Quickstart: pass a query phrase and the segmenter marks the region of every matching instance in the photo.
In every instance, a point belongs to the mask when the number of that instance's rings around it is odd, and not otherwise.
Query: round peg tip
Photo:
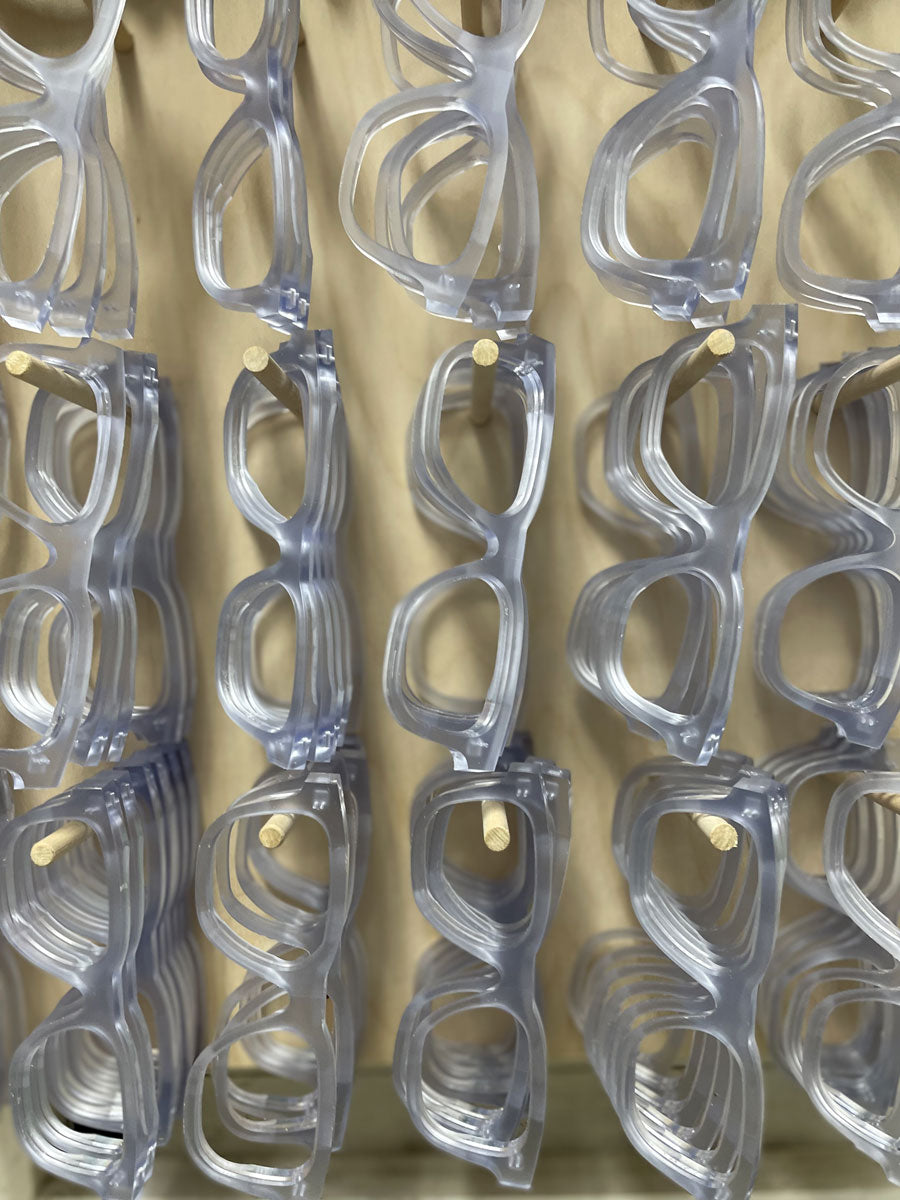
[[[33,361],[32,356],[21,350],[17,350],[10,353],[5,362],[8,373],[18,378],[24,376],[29,370]]]
[[[257,374],[265,370],[269,362],[269,356],[266,350],[260,346],[255,345],[246,349],[243,355],[243,364],[246,369],[253,374]]]
[[[33,844],[30,851],[31,860],[36,866],[47,867],[71,849],[88,838],[91,833],[91,827],[78,820],[64,823],[48,835]]]
[[[508,830],[495,829],[487,832],[485,836],[485,843],[488,849],[496,853],[504,852],[508,847],[510,843],[510,835]]]
[[[737,831],[732,824],[723,818],[707,814],[696,813],[690,815],[693,821],[703,833],[714,848],[721,852],[727,852],[736,848],[739,840]]]
[[[35,865],[43,867],[50,865],[55,860],[56,856],[55,850],[40,843],[35,843],[32,847],[30,853],[31,860]]]
[[[504,804],[497,801],[483,801],[482,809],[483,840],[488,849],[496,853],[502,852],[509,847],[511,838],[508,821]]]
[[[672,376],[668,391],[668,401],[676,401],[688,392],[716,367],[719,361],[732,353],[736,344],[733,333],[724,327],[714,330],[695,348]]]
[[[473,347],[472,356],[474,363],[478,366],[484,368],[492,367],[497,363],[499,356],[499,346],[495,340],[488,338],[484,338],[477,341]]]
[[[736,344],[734,335],[730,329],[720,328],[711,332],[706,340],[706,346],[710,352],[717,357],[725,357],[733,352]]]
[[[293,825],[295,819],[294,815],[281,813],[273,816],[268,819],[260,830],[259,835],[259,841],[267,849],[274,850],[281,845]]]
[[[726,852],[732,850],[738,846],[738,836],[736,831],[728,822],[720,821],[710,835],[710,841],[714,848],[722,852]]]

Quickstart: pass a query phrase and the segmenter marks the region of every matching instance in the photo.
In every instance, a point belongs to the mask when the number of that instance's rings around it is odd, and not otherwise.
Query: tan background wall
[[[371,967],[367,1063],[389,1061],[397,1022],[411,991],[415,961],[432,936],[415,908],[408,883],[408,804],[416,784],[441,752],[396,728],[380,696],[381,659],[392,606],[411,586],[472,551],[437,536],[415,516],[404,479],[405,430],[420,386],[435,358],[469,331],[426,314],[387,275],[359,255],[344,235],[336,208],[342,158],[355,121],[392,88],[382,64],[377,19],[368,0],[308,0],[302,9],[307,38],[295,71],[295,115],[307,173],[315,261],[311,326],[333,327],[350,432],[355,499],[347,546],[363,621],[366,672],[361,727],[371,758],[375,828],[372,864],[360,921]],[[609,825],[617,783],[629,767],[658,748],[628,733],[618,717],[578,689],[563,657],[567,624],[578,591],[590,574],[644,548],[600,531],[578,507],[572,477],[572,430],[583,407],[687,331],[606,294],[580,255],[579,213],[591,157],[606,128],[646,94],[609,76],[592,57],[583,0],[548,0],[540,26],[521,63],[519,98],[538,164],[543,246],[533,331],[557,343],[558,418],[547,492],[531,533],[526,566],[532,622],[530,672],[522,722],[534,735],[537,750],[573,771],[575,838],[562,906],[541,957],[551,1058],[579,1058],[579,1040],[566,1015],[565,986],[577,948],[591,932],[629,920],[629,907],[609,850]],[[194,274],[190,225],[192,188],[201,157],[236,101],[203,78],[189,50],[180,0],[128,0],[127,17],[138,49],[115,65],[109,89],[110,133],[124,164],[137,219],[140,295],[135,346],[156,352],[179,397],[187,472],[179,550],[198,635],[199,696],[192,738],[206,823],[249,786],[264,764],[260,749],[222,714],[214,689],[214,648],[219,605],[231,585],[267,560],[270,552],[230,505],[222,468],[221,417],[245,345],[258,341],[271,349],[278,338],[252,318],[221,310],[203,291]],[[784,45],[784,0],[770,0],[758,37],[757,66],[766,105],[768,145],[763,226],[745,303],[732,307],[735,320],[753,303],[787,300],[774,274],[774,243],[781,198],[804,152],[860,108],[810,89],[790,71]],[[736,693],[724,744],[758,757],[812,734],[817,722],[768,693],[753,677],[750,630],[759,600],[776,580],[818,554],[812,538],[763,513],[751,533],[746,575],[747,623]],[[898,261],[895,178],[877,158],[820,194],[812,208],[807,242],[827,265],[893,271]],[[689,153],[648,172],[633,213],[646,239],[688,238],[705,189],[701,160]],[[854,637],[839,587],[792,620],[788,660],[822,671],[844,668]],[[2,0],[1,27],[46,52],[87,31],[79,0]],[[842,352],[893,341],[856,320],[803,310],[801,316],[800,369]],[[23,253],[48,201],[34,188],[13,199],[0,229],[7,258]],[[865,32],[889,28],[890,0],[852,0],[844,16]],[[635,638],[647,667],[658,657],[667,608],[651,604]],[[253,182],[235,210],[249,221],[243,233],[259,250],[266,206],[265,189]],[[221,8],[235,46],[251,37],[260,4],[234,0]],[[237,969],[207,948],[210,1014],[237,979]],[[295,468],[284,442],[260,449],[275,486],[290,487]],[[673,835],[672,855],[688,863],[707,851],[688,822]],[[31,981],[34,1017],[43,1016],[56,992],[55,983]],[[607,4],[614,34],[623,45],[629,26],[623,0]],[[465,657],[463,625],[442,658]],[[4,326],[7,338],[32,340]]]

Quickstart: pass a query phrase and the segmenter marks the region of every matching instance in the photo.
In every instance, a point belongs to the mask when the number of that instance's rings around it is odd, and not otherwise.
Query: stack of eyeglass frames
[[[643,934],[631,930],[603,933],[587,942],[577,961],[571,987],[571,1013],[585,1040],[586,1051],[634,1147],[663,1173],[695,1197],[745,1198],[751,1191],[760,1158],[763,1116],[762,1067],[755,1037],[756,993],[772,956],[785,862],[787,803],[783,790],[773,777],[738,755],[725,754],[698,768],[670,758],[650,760],[627,776],[617,798],[613,834],[614,851]],[[717,857],[715,872],[698,887],[695,873],[685,888],[660,877],[659,852],[666,842],[666,822],[706,810],[733,824],[737,846]]]
[[[424,780],[411,810],[412,881],[419,909],[444,938],[421,959],[414,998],[401,1021],[395,1052],[394,1083],[416,1126],[429,1141],[452,1154],[488,1168],[505,1184],[528,1187],[537,1162],[546,1106],[546,1052],[535,973],[535,957],[558,899],[568,853],[569,775],[551,762],[529,756],[525,740],[513,737],[525,682],[528,628],[522,568],[527,532],[543,493],[553,428],[555,381],[554,347],[527,331],[534,301],[539,240],[537,189],[532,153],[515,102],[516,65],[538,23],[544,0],[502,0],[498,31],[485,32],[480,5],[463,5],[464,25],[426,0],[412,0],[409,13],[379,1],[386,66],[398,92],[365,115],[351,139],[339,190],[343,226],[359,249],[389,272],[431,312],[495,331],[500,338],[463,343],[439,358],[419,398],[410,429],[408,471],[414,503],[426,520],[464,536],[484,553],[421,584],[396,607],[388,637],[383,680],[386,700],[399,725],[450,750],[451,763]],[[473,580],[487,585],[500,606],[500,624],[494,668],[483,699],[452,696],[428,678],[424,648],[430,621]],[[476,502],[457,485],[441,451],[441,419],[454,412],[469,414],[474,425],[503,421],[519,480],[511,503],[499,514]],[[451,261],[423,261],[414,251],[415,234],[428,228],[428,206],[448,183],[484,166],[484,183],[465,249]],[[486,846],[501,852],[516,838],[509,869],[499,881],[462,870],[451,862],[447,836],[465,812],[477,815]],[[445,1021],[459,1013],[473,1020],[491,1014],[507,1017],[498,1036],[480,1044],[453,1033]],[[395,139],[378,166],[374,192],[363,193],[361,174],[388,132]],[[375,197],[367,228],[360,213],[362,195]],[[486,255],[499,236],[497,266],[485,271]],[[428,68],[430,86],[418,85],[420,63]]]
[[[779,277],[789,292],[805,303],[834,312],[863,316],[876,332],[900,328],[900,292],[897,287],[898,272],[874,280],[834,276],[817,271],[804,259],[801,246],[801,231],[806,201],[828,178],[855,161],[882,150],[897,150],[896,128],[900,111],[900,53],[869,47],[845,32],[837,23],[832,0],[795,0],[787,6],[787,47],[792,67],[802,79],[820,90],[853,100],[870,109],[828,135],[806,155],[788,189],[782,208],[777,247]]]
[[[630,1140],[647,1159],[695,1197],[744,1198],[752,1188],[760,1156],[763,1110],[762,1078],[754,1031],[756,996],[774,947],[786,853],[786,801],[776,780],[739,755],[718,754],[731,703],[744,623],[742,568],[750,525],[771,484],[793,401],[797,344],[796,307],[757,306],[737,324],[688,337],[629,374],[617,392],[588,407],[576,432],[576,477],[580,498],[601,521],[650,543],[653,555],[604,570],[585,585],[576,605],[568,636],[568,660],[579,683],[623,714],[633,731],[663,740],[673,758],[654,760],[628,776],[617,801],[613,844],[642,931],[602,933],[585,944],[572,982],[572,1011],[588,1053]],[[754,38],[765,0],[726,0],[698,11],[673,10],[649,0],[629,0],[628,11],[649,45],[689,61],[687,69],[673,75],[634,70],[615,59],[607,37],[604,0],[588,0],[592,44],[601,62],[620,77],[659,91],[620,120],[605,137],[594,160],[581,217],[584,255],[608,290],[669,320],[691,320],[695,326],[720,325],[746,285],[761,217],[763,162],[763,109],[752,66]],[[688,253],[678,260],[637,254],[622,216],[633,176],[648,160],[686,141],[709,149],[713,164],[704,206]],[[656,583],[672,577],[687,607],[668,678],[659,694],[644,695],[630,682],[625,633],[639,597]],[[712,846],[717,865],[701,891],[658,879],[653,857],[665,843],[658,830],[688,815]],[[604,491],[590,472],[589,444],[605,423]],[[711,422],[700,383],[712,397],[716,420]]]
[[[804,1088],[820,1114],[860,1150],[881,1165],[891,1183],[900,1183],[900,1139],[898,1133],[900,1070],[900,939],[897,928],[900,905],[897,865],[900,842],[900,774],[893,750],[875,750],[851,744],[831,730],[824,730],[814,741],[774,756],[767,766],[783,783],[794,808],[799,791],[817,779],[827,787],[827,806],[822,844],[823,875],[810,872],[791,856],[787,881],[816,906],[782,928],[761,998],[760,1014],[766,1037],[778,1062]]]
[[[131,212],[119,164],[109,143],[104,96],[124,0],[93,0],[90,32],[80,50],[60,59],[40,56],[0,32],[0,77],[37,97],[3,109],[0,135],[3,163],[2,203],[33,169],[57,157],[61,160],[61,185],[48,242],[38,270],[28,278],[0,277],[0,315],[13,326],[82,338],[76,349],[8,345],[1,353],[6,399],[26,416],[22,463],[14,462],[8,410],[3,402],[0,508],[8,535],[0,645],[0,700],[5,720],[0,758],[4,795],[0,851],[0,925],[17,951],[70,986],[51,1014],[24,1039],[15,978],[3,954],[3,1054],[10,1064],[10,1096],[17,1135],[42,1168],[113,1198],[138,1194],[180,1109],[186,1074],[198,1046],[200,973],[186,908],[196,830],[196,799],[185,737],[194,693],[192,631],[175,567],[175,535],[181,507],[181,455],[175,403],[152,354],[121,350],[93,339],[132,336],[137,282]],[[71,761],[88,766],[118,762],[132,739],[151,744],[124,762],[15,818],[8,787],[54,787]],[[26,385],[35,389],[26,410],[20,407]],[[29,216],[17,209],[13,222],[18,231]],[[145,684],[151,668],[158,682],[153,692]]]
[[[752,66],[756,27],[766,0],[720,0],[697,11],[676,10],[654,0],[628,0],[628,9],[645,40],[690,64],[678,73],[662,74],[633,69],[614,58],[605,29],[606,0],[588,0],[591,40],[598,59],[614,74],[637,85],[657,89],[657,94],[639,104],[612,127],[599,146],[589,175],[582,213],[582,243],[585,257],[609,291],[630,303],[648,306],[665,319],[692,320],[695,325],[717,324],[725,319],[730,302],[743,296],[761,220],[764,150],[764,121],[761,97]],[[649,159],[684,143],[701,143],[711,152],[713,167],[702,213],[687,255],[679,259],[646,258],[634,248],[624,220],[629,184],[636,173]]]
[[[177,745],[188,727],[194,691],[192,636],[185,600],[175,573],[174,540],[180,509],[180,454],[175,409],[165,381],[158,381],[155,357],[87,341],[76,350],[17,349],[2,353],[8,368],[26,358],[32,382],[46,382],[31,402],[25,445],[24,486],[44,517],[0,495],[0,508],[12,529],[39,540],[51,554],[44,566],[4,579],[0,587],[9,598],[0,632],[0,693],[6,712],[31,734],[30,745],[0,748],[0,764],[18,784],[54,786],[71,759],[89,765],[121,759],[130,735],[159,747],[10,821],[2,835],[3,929],[14,945],[37,965],[63,977],[74,989],[14,1055],[10,1076],[14,1119],[22,1144],[43,1168],[112,1196],[130,1195],[151,1169],[156,1145],[166,1138],[180,1104],[186,1070],[196,1050],[199,974],[186,931],[182,895],[190,880],[195,799],[185,750]],[[159,1044],[154,1058],[144,1018],[129,990],[136,970],[139,990],[150,999]],[[150,701],[137,698],[138,671],[151,659],[158,665],[159,689]],[[152,644],[136,602],[141,593],[156,613],[160,641]],[[79,470],[85,445],[94,450],[87,488]],[[77,848],[91,830],[101,838],[103,853]],[[39,930],[59,910],[64,927]],[[136,793],[141,802],[133,817],[123,813]],[[119,896],[122,885],[132,890],[135,909]],[[156,1086],[160,1113],[149,1107]],[[133,1032],[123,1041],[120,1017]]]
[[[201,840],[197,865],[198,905],[202,927],[210,939],[247,972],[243,982],[227,997],[215,1038],[202,1052],[191,1071],[185,1102],[185,1139],[194,1159],[214,1180],[257,1196],[321,1195],[332,1151],[340,1148],[347,1124],[357,1046],[365,1014],[365,964],[361,945],[352,924],[365,876],[371,825],[366,760],[359,744],[349,739],[327,766],[312,765],[303,772],[273,769],[211,825]],[[327,883],[322,883],[273,858],[272,849],[259,838],[273,824],[280,830],[296,821],[308,836],[318,827],[327,842]],[[211,1083],[220,1119],[230,1139],[224,1154],[207,1135],[203,1091]],[[256,1079],[243,1079],[229,1070],[241,1050],[255,1069]],[[260,1143],[267,1147],[266,1166],[243,1160],[257,1156]],[[246,1143],[241,1159],[234,1147]]]
[[[5,263],[0,265],[0,316],[15,327],[39,332],[48,323],[63,336],[128,338],[133,334],[137,291],[137,264],[131,210],[121,166],[109,141],[105,94],[125,0],[92,0],[93,29],[81,47],[65,57],[49,57],[36,53],[0,30],[0,78],[35,97],[0,108],[0,207],[9,203],[16,186],[41,164],[59,159],[61,167],[61,183],[49,239],[37,269],[27,278],[11,278]],[[84,237],[76,239],[81,224]]]
[[[188,613],[174,570],[174,535],[180,511],[180,453],[176,413],[167,382],[159,379],[155,356],[116,349],[90,337],[130,337],[134,327],[137,274],[131,211],[119,164],[108,139],[104,91],[110,72],[124,0],[95,0],[90,16],[94,26],[80,49],[61,59],[39,55],[0,32],[0,76],[40,97],[2,110],[3,203],[17,183],[43,162],[61,158],[61,187],[48,243],[39,269],[28,279],[0,278],[0,315],[12,325],[39,331],[48,321],[57,332],[84,339],[75,350],[11,345],[0,353],[9,389],[14,378],[35,387],[24,436],[24,485],[15,496],[11,491],[9,429],[5,422],[0,508],[10,534],[10,560],[0,591],[7,599],[0,634],[0,698],[11,743],[0,748],[0,769],[10,772],[17,787],[56,786],[70,758],[87,766],[121,759],[129,733],[151,743],[178,742],[186,732],[193,699],[193,656]],[[162,664],[160,689],[150,705],[135,697],[138,657]],[[138,621],[138,596],[156,611],[163,645],[149,648],[145,617]],[[35,565],[9,573],[21,561]]]
[[[427,0],[410,0],[409,21],[394,0],[374,0],[383,25],[383,46],[386,68],[399,93],[375,106],[359,123],[348,146],[339,192],[341,217],[348,235],[361,252],[386,270],[430,312],[508,334],[527,323],[533,310],[539,247],[539,217],[537,183],[530,143],[516,106],[515,87],[516,65],[540,19],[544,0],[501,0],[499,31],[486,35],[479,4],[465,4],[465,26]],[[450,261],[426,262],[414,255],[414,233],[429,201],[451,180],[484,166],[485,170],[480,201],[464,250]],[[372,218],[367,227],[360,219],[360,181],[366,159],[387,132],[396,140],[379,165]],[[437,145],[442,156],[409,186],[410,168],[427,147]],[[407,55],[430,68],[429,87],[415,81],[422,75]],[[400,134],[400,122],[416,115],[422,119],[410,132]],[[492,274],[486,274],[486,261],[496,264]],[[495,227],[499,226],[499,246],[494,245]]]
[[[7,823],[0,834],[0,923],[7,938],[25,958],[70,986],[51,1014],[21,1042],[10,1063],[10,1093],[17,1132],[38,1166],[111,1199],[137,1197],[151,1174],[157,1144],[167,1141],[181,1107],[187,1073],[199,1044],[200,966],[191,926],[190,888],[197,807],[190,756],[184,743],[145,750]]]
[[[694,367],[707,350],[700,334],[685,338],[660,357],[637,367],[614,395],[593,405],[580,420],[576,466],[579,490],[589,509],[619,526],[636,532],[655,543],[657,556],[610,567],[587,582],[575,606],[568,639],[569,662],[579,683],[625,715],[630,727],[646,736],[662,738],[670,752],[689,762],[706,764],[718,749],[731,701],[743,627],[742,565],[751,521],[766,494],[784,436],[793,392],[797,338],[795,309],[782,306],[755,307],[744,321],[727,329],[729,351],[703,377],[714,390],[718,417],[711,467],[707,476],[700,440],[701,411],[691,386],[698,381]],[[660,695],[645,698],[629,683],[623,658],[626,626],[637,598],[654,583],[675,578],[688,604],[688,614],[669,683]],[[608,489],[628,514],[621,516],[601,499],[589,480],[584,449],[592,427],[605,419],[605,472]],[[674,462],[663,431],[676,430]]]
[[[219,698],[229,717],[259,741],[273,767],[210,828],[202,839],[197,866],[197,901],[201,923],[210,940],[247,972],[225,1003],[215,1036],[192,1066],[185,1101],[185,1141],[194,1160],[212,1179],[246,1194],[268,1197],[321,1195],[330,1158],[343,1139],[364,1008],[364,962],[351,922],[365,875],[369,838],[368,780],[363,749],[347,737],[355,668],[350,602],[340,572],[339,538],[349,485],[347,436],[330,330],[307,331],[312,260],[302,160],[293,122],[292,73],[301,29],[299,0],[264,0],[258,34],[242,57],[226,59],[217,46],[212,5],[205,0],[186,0],[187,37],[204,73],[212,82],[242,94],[241,103],[212,144],[199,170],[193,212],[195,260],[199,278],[211,296],[226,308],[253,312],[287,338],[271,356],[258,346],[248,350],[227,406],[224,431],[226,476],[231,497],[247,520],[278,543],[278,562],[237,584],[225,601],[219,621],[216,667]],[[223,214],[245,174],[269,151],[273,168],[274,235],[270,267],[259,284],[236,290],[226,281]],[[248,468],[248,433],[264,427],[275,434],[286,410],[302,424],[306,446],[305,494],[295,513],[278,512]],[[288,698],[271,695],[261,683],[260,642],[266,616],[286,596],[294,612],[296,649]],[[214,1122],[208,1100],[213,1100],[228,1145],[209,1134]],[[327,861],[317,861],[311,846],[325,834]],[[249,1064],[263,1077],[248,1083],[235,1069]]]
[[[89,765],[121,759],[129,733],[151,743],[180,741],[187,730],[194,692],[192,636],[184,597],[175,573],[174,540],[180,509],[180,453],[176,412],[167,382],[158,378],[155,356],[117,349],[91,340],[74,350],[6,347],[0,357],[12,374],[24,360],[28,377],[40,385],[30,406],[25,442],[24,473],[28,508],[0,495],[0,510],[24,541],[36,538],[52,553],[43,566],[0,580],[0,592],[9,597],[0,632],[0,699],[7,714],[38,739],[0,748],[0,768],[9,771],[20,786],[43,787],[57,785],[70,759]],[[137,701],[136,666],[151,656],[161,665],[160,689],[151,704]],[[141,595],[156,611],[162,644],[151,646],[138,614],[137,595]],[[87,488],[80,472],[86,453],[93,453]],[[50,693],[42,673],[42,651],[47,647]]]
[[[20,728],[39,735],[31,744],[0,747],[0,765],[22,786],[57,785],[70,758],[87,765],[120,759],[129,733],[152,743],[178,741],[187,729],[193,697],[192,637],[184,597],[174,571],[174,537],[180,510],[180,454],[176,413],[167,382],[158,379],[155,357],[87,341],[76,350],[7,347],[0,355],[11,375],[25,362],[26,377],[40,385],[30,407],[25,442],[24,474],[28,508],[0,495],[0,510],[24,541],[36,538],[52,552],[46,564],[0,580],[0,592],[10,597],[0,631],[0,701]],[[150,704],[137,702],[135,681],[138,660],[151,654],[163,665],[159,693]],[[136,594],[142,594],[157,612],[163,646],[151,648],[141,633]],[[40,669],[44,644],[49,658],[50,695]],[[80,472],[86,452],[93,454],[87,488]]]
[[[24,987],[18,959],[4,938],[0,938],[0,995],[3,999],[0,1007],[0,1079],[5,1082],[8,1077],[10,1059],[25,1033],[25,1000]],[[13,791],[10,776],[4,772],[0,772],[0,827],[5,826],[14,816]],[[0,1089],[0,1108],[8,1103],[10,1098],[8,1087],[3,1085]]]
[[[395,1051],[394,1082],[418,1129],[436,1146],[490,1170],[506,1186],[529,1187],[536,1166],[543,1132],[547,1079],[546,1049],[535,960],[559,900],[568,858],[570,819],[569,775],[551,762],[530,757],[528,738],[517,737],[495,771],[473,775],[440,767],[424,780],[411,806],[412,884],[419,909],[442,936],[423,956],[417,968],[416,995],[402,1017]],[[456,866],[447,846],[455,812],[479,805],[503,805],[514,817],[516,844],[514,866],[499,879],[485,878]],[[452,1032],[456,1018],[506,1014],[490,1041],[474,1042]]]
[[[896,539],[898,507],[897,455],[900,444],[900,362],[895,349],[874,349],[824,367],[799,381],[788,434],[782,446],[767,506],[789,521],[822,534],[832,544],[828,556],[777,583],[760,606],[757,630],[757,670],[763,680],[784,697],[834,724],[839,733],[854,742],[875,749],[882,745],[900,709],[900,628],[896,593],[900,580],[900,552]],[[814,690],[791,679],[782,659],[783,630],[789,606],[804,590],[824,580],[848,580],[853,590],[862,634],[853,681],[832,691]]]

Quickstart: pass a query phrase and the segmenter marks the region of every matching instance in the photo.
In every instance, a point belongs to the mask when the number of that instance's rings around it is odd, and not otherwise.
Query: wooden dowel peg
[[[51,833],[33,844],[30,851],[31,860],[36,866],[45,867],[88,838],[92,832],[90,826],[80,821],[69,821],[60,826]]]
[[[876,803],[894,813],[900,816],[900,795],[889,792],[866,792],[867,797]],[[847,778],[851,780],[861,780],[865,781],[867,773],[860,771],[847,773]]]
[[[117,53],[130,53],[134,51],[134,38],[122,19],[117,29],[114,41],[114,47]],[[93,5],[92,0],[83,0],[84,6],[89,9],[93,10]]]
[[[499,345],[489,337],[476,342],[472,352],[472,381],[471,404],[469,414],[471,422],[479,427],[491,421],[493,396],[499,352]]]
[[[715,849],[721,852],[726,852],[738,847],[738,833],[732,824],[723,818],[709,814],[699,813],[689,814],[691,820],[701,831]]]
[[[23,351],[10,352],[5,364],[8,373],[12,376],[96,413],[97,405],[93,390],[86,381],[61,369],[34,357]]]
[[[243,365],[283,406],[296,415],[302,424],[303,418],[301,396],[297,386],[261,346],[252,346],[246,350],[243,356]]]
[[[674,375],[670,383],[668,393],[668,402],[672,402],[680,398],[705,377],[720,360],[732,353],[735,347],[735,339],[730,330],[721,328],[712,331],[702,344],[695,349]]]
[[[869,793],[870,798],[881,806],[900,816],[900,796],[894,793],[882,792],[877,793]]]
[[[505,806],[502,802],[492,800],[482,801],[482,816],[483,838],[486,847],[490,850],[498,853],[504,851],[510,844],[510,831]]]
[[[851,377],[844,385],[838,393],[835,404],[836,408],[863,398],[880,389],[900,382],[900,353],[874,366]],[[821,402],[821,394],[814,400],[813,411],[818,412]]]
[[[483,0],[460,0],[461,24],[464,31],[479,36],[484,36],[483,15]]]
[[[258,835],[260,843],[269,850],[277,849],[283,842],[290,831],[296,819],[294,814],[276,814],[268,819],[262,827]]]

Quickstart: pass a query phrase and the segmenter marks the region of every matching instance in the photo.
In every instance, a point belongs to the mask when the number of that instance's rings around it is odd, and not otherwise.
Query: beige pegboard
[[[295,71],[295,116],[306,167],[315,258],[311,326],[333,327],[351,439],[354,503],[346,545],[362,619],[366,672],[362,700],[362,731],[371,760],[375,835],[369,880],[359,919],[371,966],[365,1062],[387,1063],[418,955],[432,937],[411,899],[408,865],[408,807],[414,788],[440,752],[397,728],[380,697],[381,661],[392,607],[415,583],[472,553],[471,548],[437,535],[414,515],[404,476],[405,431],[420,387],[436,357],[469,330],[426,314],[385,273],[359,255],[343,233],[336,208],[343,151],[358,118],[392,89],[381,59],[378,21],[369,0],[307,0],[302,11],[306,37]],[[523,720],[541,752],[573,772],[575,837],[563,901],[541,958],[551,1058],[571,1060],[582,1052],[565,1010],[566,984],[577,949],[590,933],[629,920],[627,901],[610,853],[609,825],[616,788],[625,771],[657,748],[627,732],[621,719],[577,688],[564,658],[566,629],[578,591],[590,574],[645,548],[601,531],[580,509],[573,490],[572,447],[575,419],[593,397],[615,386],[635,366],[688,332],[606,294],[581,256],[579,218],[585,181],[596,145],[610,124],[646,94],[607,75],[590,52],[583,0],[548,0],[539,30],[522,59],[518,99],[535,151],[541,197],[542,251],[533,329],[558,347],[558,417],[547,491],[529,540],[526,569],[531,617],[531,657]],[[234,107],[235,98],[204,79],[187,46],[181,0],[128,0],[127,17],[137,48],[116,62],[109,88],[110,133],[122,159],[136,214],[141,283],[135,346],[156,352],[179,401],[186,458],[185,508],[178,549],[197,631],[200,688],[192,737],[206,824],[247,788],[264,765],[261,753],[221,712],[214,687],[215,635],[221,599],[237,580],[271,559],[271,548],[245,525],[228,498],[222,466],[221,416],[245,346],[278,340],[253,318],[224,311],[205,295],[194,274],[190,224],[192,188],[204,152]],[[784,46],[784,0],[770,0],[758,34],[757,65],[768,117],[764,220],[746,300],[732,310],[738,318],[754,302],[785,301],[774,270],[774,241],[782,195],[803,154],[829,130],[857,114],[858,106],[814,91],[790,71]],[[818,555],[811,537],[763,514],[753,527],[747,561],[745,642],[725,745],[758,756],[810,735],[817,723],[766,691],[752,675],[752,625],[760,599],[777,579]],[[830,266],[894,269],[898,260],[895,174],[877,157],[826,188],[810,207],[807,248]],[[695,151],[650,165],[641,176],[631,217],[647,250],[689,237],[705,188],[705,166]],[[791,616],[788,661],[809,671],[844,670],[854,633],[840,588]],[[1,0],[0,26],[42,50],[56,50],[87,32],[81,0]],[[802,370],[845,351],[892,341],[872,335],[862,321],[804,310],[800,315]],[[480,443],[472,429],[454,429],[453,462],[491,488],[502,478],[502,451],[489,427]],[[29,253],[27,230],[45,220],[48,201],[36,183],[5,210],[0,236],[7,259]],[[474,665],[490,638],[469,615],[447,626],[433,659],[440,670]],[[629,639],[635,669],[650,673],[665,653],[660,632],[671,626],[665,597],[646,608]],[[253,449],[273,488],[297,493],[297,431]],[[265,185],[254,173],[228,227],[259,252],[267,225]],[[234,49],[252,35],[258,0],[222,4],[222,27]],[[207,947],[210,1016],[239,975],[235,967]],[[873,37],[892,13],[892,0],[850,0],[844,19],[864,19]],[[671,833],[671,856],[692,864],[707,853],[699,832],[685,821]],[[629,33],[624,0],[607,4],[615,44],[648,61],[645,47]],[[57,988],[32,980],[33,1013],[43,1016]],[[278,649],[266,661],[277,672]]]

